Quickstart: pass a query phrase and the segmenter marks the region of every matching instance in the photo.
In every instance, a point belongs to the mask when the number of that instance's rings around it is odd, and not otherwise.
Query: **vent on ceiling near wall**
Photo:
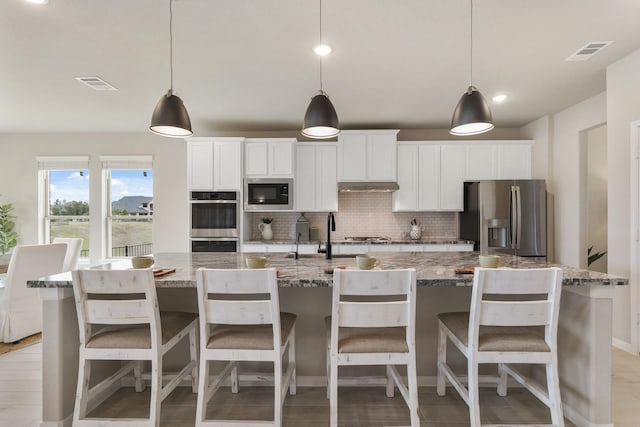
[[[577,51],[569,56],[565,61],[578,61],[587,60],[591,58],[596,54],[614,42],[612,41],[598,41],[588,43]]]
[[[86,85],[95,90],[100,91],[115,91],[118,89],[113,86],[100,78],[96,76],[90,76],[88,77],[75,77],[76,80]]]

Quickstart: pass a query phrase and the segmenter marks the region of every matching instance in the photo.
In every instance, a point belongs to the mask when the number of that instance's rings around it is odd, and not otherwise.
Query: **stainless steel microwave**
[[[289,210],[293,210],[293,179],[289,178],[245,178],[244,205],[245,210],[254,211]]]

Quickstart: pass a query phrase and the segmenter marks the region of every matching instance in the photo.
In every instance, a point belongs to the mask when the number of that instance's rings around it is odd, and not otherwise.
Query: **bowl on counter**
[[[500,257],[496,255],[479,255],[479,261],[480,267],[489,268],[498,268],[500,265]]]
[[[148,268],[154,265],[154,258],[151,256],[135,256],[131,258],[132,266],[135,269],[139,269]]]
[[[263,256],[249,256],[245,259],[246,265],[249,269],[265,268],[267,264],[267,258]]]

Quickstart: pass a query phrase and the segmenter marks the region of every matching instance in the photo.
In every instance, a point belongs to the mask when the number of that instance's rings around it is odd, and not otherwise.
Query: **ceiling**
[[[36,6],[20,0],[0,1],[0,133],[25,132],[146,132],[155,103],[169,89],[169,37],[168,0],[50,0],[47,6]],[[299,130],[308,103],[319,88],[319,59],[311,49],[319,41],[318,0],[174,0],[174,90],[183,100],[191,118],[195,136],[204,136],[224,132]],[[343,129],[376,128],[424,129],[448,129],[454,107],[469,83],[469,2],[465,0],[323,0],[323,40],[335,49],[323,62],[323,86],[336,108]],[[498,128],[519,127],[546,114],[554,113],[605,90],[607,65],[640,48],[640,0],[474,0],[473,82],[488,100],[499,91],[509,94],[508,102],[490,105]],[[565,62],[567,57],[591,41],[615,42],[587,61]],[[95,91],[74,80],[78,76],[98,76],[119,89],[115,92]]]

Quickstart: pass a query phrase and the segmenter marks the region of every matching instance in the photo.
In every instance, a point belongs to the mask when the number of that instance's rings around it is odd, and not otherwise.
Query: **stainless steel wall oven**
[[[236,252],[238,246],[240,211],[240,204],[238,192],[229,191],[217,192],[193,191],[190,198],[190,234],[193,252]]]

